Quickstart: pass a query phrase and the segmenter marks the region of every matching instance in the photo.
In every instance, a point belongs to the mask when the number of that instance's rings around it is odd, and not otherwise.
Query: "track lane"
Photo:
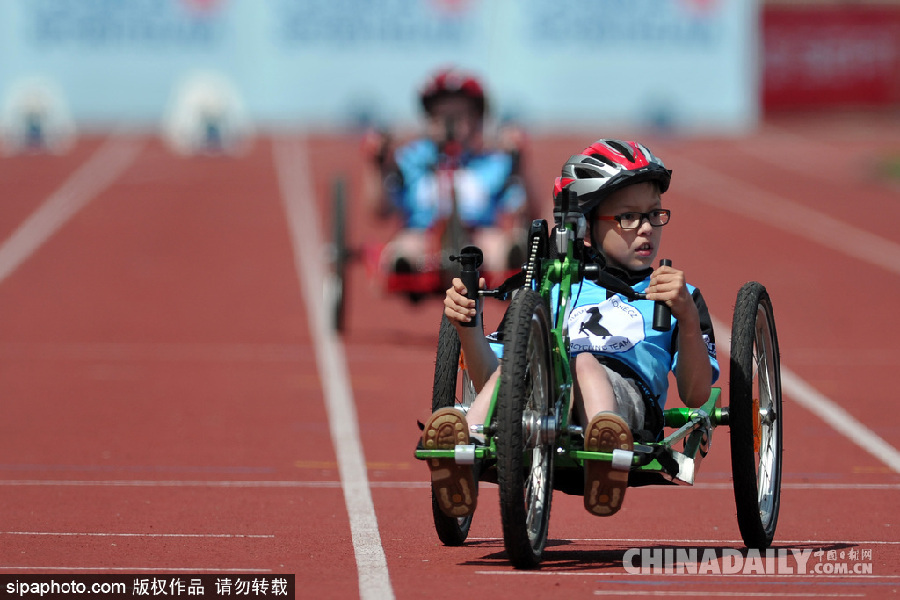
[[[825,240],[818,244],[803,236],[780,229],[752,226],[754,222],[736,218],[727,207],[728,199],[717,196],[701,203],[685,202],[684,210],[693,222],[712,222],[718,225],[705,228],[702,246],[684,244],[680,250],[696,261],[703,290],[714,312],[727,323],[727,307],[733,305],[735,291],[744,280],[755,279],[764,283],[773,297],[783,363],[820,392],[835,400],[855,417],[885,439],[895,439],[900,423],[896,415],[878,410],[878,398],[890,393],[890,379],[878,376],[887,367],[900,365],[900,356],[884,327],[893,321],[893,298],[900,294],[900,278],[877,263],[883,254],[868,259],[848,256]],[[819,199],[823,211],[837,213],[844,198],[829,193],[829,186],[809,192]],[[672,205],[697,195],[702,188],[700,180],[691,176],[689,196],[673,188]],[[714,247],[729,268],[716,270],[716,265],[702,263],[702,254]],[[864,382],[865,396],[860,398],[859,382]],[[823,305],[831,306],[830,310],[817,311]]]
[[[325,287],[325,257],[322,253],[325,241],[318,236],[320,219],[313,191],[306,142],[302,139],[292,142],[276,141],[274,156],[293,246],[294,262],[307,306],[310,330],[316,342],[315,357],[325,396],[325,406],[346,508],[350,523],[353,550],[356,562],[360,597],[390,600],[393,595],[368,482],[366,465],[360,440],[356,409],[348,381],[342,346],[336,337],[329,323],[330,310],[321,294]]]
[[[20,573],[36,566],[74,570],[101,561],[104,568],[229,568],[243,565],[298,573],[298,581],[315,596],[356,597],[359,593],[349,525],[303,301],[294,267],[270,146],[265,141],[244,159],[176,160],[155,142],[144,149],[137,164],[57,235],[1,288],[0,392],[22,431],[0,423],[3,486],[0,508],[0,567]],[[892,584],[898,551],[888,544],[873,545],[876,579],[623,577],[622,558],[627,547],[650,547],[652,538],[720,549],[740,547],[731,494],[726,431],[717,435],[696,487],[629,489],[629,500],[616,519],[597,520],[583,513],[580,497],[555,495],[546,565],[537,575],[511,571],[503,554],[495,486],[484,486],[470,542],[462,548],[441,547],[432,529],[426,467],[412,458],[417,419],[427,415],[440,303],[429,301],[415,307],[381,294],[358,265],[352,272],[350,332],[343,338],[370,487],[392,588],[397,597],[532,594],[592,597],[598,593],[759,593],[874,594]],[[662,139],[647,143],[676,168],[676,183],[667,198],[677,216],[667,229],[663,249],[699,283],[716,316],[727,321],[737,288],[747,279],[760,279],[772,290],[785,363],[887,440],[896,439],[896,417],[879,414],[877,400],[892,389],[878,374],[895,365],[896,351],[880,345],[894,290],[882,269],[778,234],[693,198],[676,184],[690,172],[678,166],[677,152],[702,146]],[[842,548],[892,540],[897,476],[786,397],[785,490],[776,546]],[[348,137],[309,139],[312,185],[326,224],[329,186],[337,165],[347,166]],[[836,271],[887,287],[875,297],[849,294],[847,302],[860,311],[822,312]],[[592,140],[551,138],[531,150],[530,165],[548,182],[572,151]],[[355,205],[351,234],[356,240],[377,239],[384,232]],[[253,535],[261,538],[152,537],[157,532],[168,535]],[[137,537],[72,536],[81,533],[141,534]],[[708,527],[685,521],[685,513],[702,516]],[[91,421],[109,418],[112,433]],[[695,223],[708,225],[699,245]],[[54,296],[41,293],[54,281]],[[72,433],[73,423],[91,434]],[[851,498],[855,517],[846,518]]]
[[[95,152],[102,142],[102,138],[80,138],[69,152],[63,155],[23,154],[0,157],[0,196],[4,199],[0,205],[0,239],[6,240],[14,229],[65,181]]]
[[[874,357],[882,369],[896,356],[882,330],[889,319],[895,284],[884,269],[811,242],[777,232],[765,224],[735,218],[732,212],[715,204],[728,198],[695,198],[705,190],[702,180],[692,174],[681,154],[697,161],[703,141],[648,140],[648,144],[676,168],[676,180],[666,202],[677,212],[664,238],[662,255],[674,257],[703,291],[715,315],[727,324],[738,288],[749,279],[764,281],[773,296],[784,363],[887,440],[895,439],[895,415],[882,416],[877,397],[890,389],[889,380],[872,381],[864,359]],[[697,530],[722,549],[740,547],[734,511],[726,430],[715,437],[715,450],[702,467],[697,490],[631,489],[625,508],[615,519],[601,521],[583,516],[579,498],[555,494],[550,545],[542,578],[516,574],[524,583],[500,583],[494,571],[470,570],[487,565],[508,573],[499,536],[499,519],[494,486],[484,486],[472,534],[474,541],[461,548],[442,548],[433,534],[421,566],[399,559],[418,543],[429,543],[418,527],[431,529],[427,487],[376,490],[374,494],[397,597],[416,593],[398,574],[420,569],[428,577],[446,577],[490,593],[517,584],[539,594],[541,589],[591,595],[591,578],[570,584],[551,575],[574,564],[588,571],[602,563],[608,576],[621,579],[621,553],[607,551],[603,539],[650,539],[667,534],[669,539],[693,539]],[[886,510],[896,499],[898,478],[889,469],[797,404],[786,394],[785,490],[776,546],[790,547],[778,540],[811,540],[827,547],[849,547],[860,541],[890,541],[892,518]],[[384,319],[406,312],[403,327],[410,337],[406,343],[396,334],[394,355],[404,354],[409,393],[378,393],[378,377],[389,388],[390,375],[378,374],[379,361],[360,348],[348,354],[360,405],[361,421],[393,433],[397,427],[385,421],[384,406],[393,414],[426,415],[434,348],[421,347],[422,356],[414,356],[422,331],[436,330],[440,303],[410,308],[400,299],[383,298],[356,272],[347,347],[373,343],[375,329],[385,332]],[[849,310],[836,316],[824,310],[835,274],[852,273],[862,281],[879,281],[878,298],[866,297],[867,316]],[[861,579],[840,582],[809,579],[799,582],[753,579],[735,589],[778,589],[780,593],[804,588],[818,592],[876,590]],[[555,176],[546,165],[552,160],[558,165],[577,147],[591,140],[543,139],[528,162]],[[367,454],[376,453],[386,464],[404,465],[392,474],[401,481],[416,436],[413,430],[408,448],[394,454],[384,443],[385,436],[365,435]],[[895,547],[877,547],[876,569],[890,581]],[[832,348],[848,349],[857,359],[844,363],[842,351],[829,351],[838,364],[810,365],[816,353]],[[850,495],[860,507],[860,519],[846,520],[841,501]],[[354,223],[357,236],[378,236],[378,230],[359,216]],[[797,191],[784,183],[793,176],[787,172],[771,173],[767,185]],[[833,195],[819,209],[837,219],[842,209]],[[576,544],[580,549],[572,553],[570,540],[583,539],[585,531],[602,532],[594,542]],[[811,195],[828,197],[827,183],[803,188]],[[712,529],[684,522],[684,510],[710,524]],[[724,576],[706,584],[733,587],[737,582]],[[429,592],[439,597],[453,596],[456,586]],[[421,516],[403,509],[416,496]],[[859,381],[864,381],[869,401],[859,401]],[[718,331],[719,345],[728,348],[728,331]],[[725,141],[708,158],[721,158]],[[765,146],[765,132],[750,142]],[[659,579],[648,579],[639,585],[659,586]],[[860,335],[841,335],[843,325]],[[427,470],[419,468],[423,482],[427,481]],[[424,309],[431,311],[430,319],[421,317]],[[794,364],[795,353],[806,358]],[[740,184],[739,173],[729,173]]]
[[[7,416],[0,425],[0,475],[6,483],[0,504],[0,531],[38,534],[1,534],[0,567],[9,572],[102,570],[255,569],[302,574],[308,585],[328,587],[344,597],[355,593],[356,585],[333,575],[355,570],[353,558],[342,551],[326,557],[333,571],[322,570],[324,548],[345,546],[350,534],[339,487],[314,484],[334,477],[334,459],[311,344],[268,144],[263,140],[250,155],[237,159],[221,157],[177,158],[156,141],[149,144],[131,167],[64,225],[0,289],[4,363],[0,387]],[[221,535],[263,535],[244,545]],[[133,537],[70,536],[76,534],[139,534]]]

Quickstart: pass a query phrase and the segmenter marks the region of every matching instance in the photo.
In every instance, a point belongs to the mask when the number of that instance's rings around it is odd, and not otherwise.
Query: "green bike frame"
[[[555,445],[554,470],[581,469],[585,460],[602,460],[616,464],[613,453],[584,451],[581,427],[570,424],[570,409],[572,382],[567,321],[573,286],[584,280],[587,267],[577,257],[576,233],[581,225],[575,220],[553,230],[549,242],[556,245],[556,258],[532,256],[528,267],[530,274],[525,283],[537,290],[543,299],[550,314],[555,316],[549,342],[553,379],[554,416],[542,425],[550,430],[542,432],[543,437]],[[721,389],[713,387],[708,401],[699,408],[670,408],[663,412],[665,426],[675,430],[660,441],[635,445],[629,464],[614,467],[631,471],[629,485],[668,484],[675,483],[692,485],[699,465],[708,452],[714,427],[728,424],[728,410],[720,405]],[[471,463],[477,460],[489,461],[497,457],[493,423],[500,385],[498,380],[482,431],[485,435],[485,445],[458,446],[454,449],[432,450],[416,449],[416,459],[454,458],[461,463]],[[558,288],[555,297],[555,310],[549,310],[554,299],[553,288]],[[675,444],[683,441],[682,451],[675,450]],[[539,246],[532,238],[532,250]]]

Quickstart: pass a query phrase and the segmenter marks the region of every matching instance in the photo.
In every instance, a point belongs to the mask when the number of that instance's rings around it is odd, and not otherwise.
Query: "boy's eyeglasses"
[[[637,212],[627,212],[612,216],[598,216],[597,220],[616,221],[623,230],[630,230],[639,228],[645,219],[654,227],[660,227],[665,225],[670,221],[671,211],[668,209],[657,209],[647,213]]]

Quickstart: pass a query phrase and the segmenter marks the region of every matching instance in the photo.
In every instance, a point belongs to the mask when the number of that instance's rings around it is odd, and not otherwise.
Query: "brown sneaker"
[[[610,461],[586,460],[584,464],[585,478],[584,507],[592,514],[599,516],[609,516],[618,511],[621,506],[627,485],[629,472],[613,469]],[[629,427],[619,415],[611,412],[602,412],[595,416],[585,430],[585,450],[593,452],[611,452],[616,449],[632,451],[633,447],[633,437]]]
[[[431,458],[426,461],[431,472],[432,488],[442,512],[451,517],[463,517],[475,511],[477,497],[477,488],[473,473],[472,465],[460,465],[452,458]],[[432,449],[452,449],[457,445],[469,445],[469,436],[468,425],[463,414],[455,408],[443,408],[434,412],[426,423],[422,435],[422,447],[427,450]]]

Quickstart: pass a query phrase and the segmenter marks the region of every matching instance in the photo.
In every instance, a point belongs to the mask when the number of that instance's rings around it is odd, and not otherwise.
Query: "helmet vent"
[[[599,175],[597,171],[598,170],[575,166],[574,170],[574,174],[577,179],[591,178],[597,178]]]
[[[634,155],[631,148],[624,145],[615,140],[608,140],[607,143],[610,146],[614,148],[624,155],[630,162],[634,162]]]
[[[618,165],[615,161],[608,157],[600,153],[592,155],[592,158],[601,163],[617,169],[618,169],[620,165]]]

